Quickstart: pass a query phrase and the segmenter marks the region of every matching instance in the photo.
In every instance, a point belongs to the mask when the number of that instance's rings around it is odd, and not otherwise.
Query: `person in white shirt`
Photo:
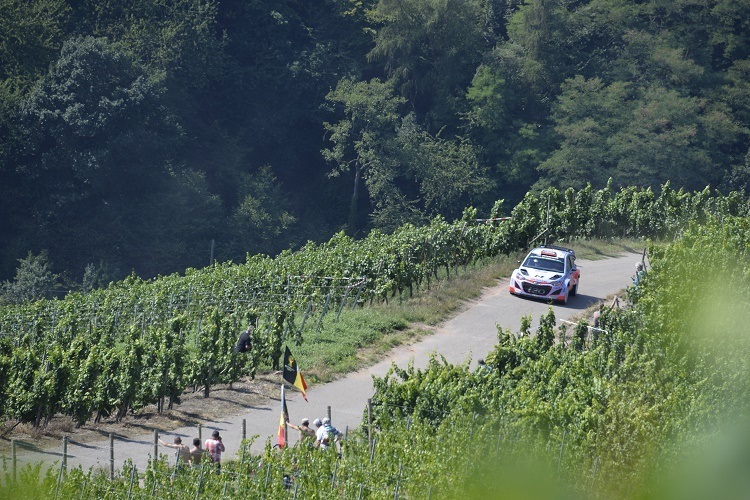
[[[221,457],[222,452],[225,451],[225,447],[222,442],[222,439],[220,435],[218,430],[214,430],[212,434],[212,438],[206,439],[204,446],[206,452],[211,458],[212,462],[216,464],[217,471],[220,471]]]
[[[315,446],[321,448],[319,449],[324,450],[335,443],[339,443],[343,435],[339,430],[332,426],[329,418],[325,417],[323,420],[317,419],[313,422],[318,428],[316,432],[316,439]]]

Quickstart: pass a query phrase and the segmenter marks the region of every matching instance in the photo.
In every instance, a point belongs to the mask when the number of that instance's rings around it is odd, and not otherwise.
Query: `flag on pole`
[[[287,424],[289,417],[285,399],[285,388],[283,384],[281,386],[281,412],[279,424],[278,435],[278,446],[283,449],[286,445],[287,437]]]
[[[302,393],[303,397],[307,402],[306,393],[307,386],[301,373],[298,369],[296,361],[293,357],[287,345],[285,349],[283,373],[283,379],[298,388]]]

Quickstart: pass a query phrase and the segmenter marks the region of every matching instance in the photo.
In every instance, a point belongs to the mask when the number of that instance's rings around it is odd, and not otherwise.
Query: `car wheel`
[[[570,293],[566,293],[563,299],[559,300],[558,299],[558,303],[562,305],[566,305],[568,301],[568,296],[569,298]]]
[[[578,283],[576,283],[573,287],[570,292],[570,296],[575,296],[577,295],[577,291]]]

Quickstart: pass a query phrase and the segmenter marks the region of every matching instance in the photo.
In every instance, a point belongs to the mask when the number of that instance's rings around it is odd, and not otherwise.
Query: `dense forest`
[[[13,281],[19,261],[49,269],[50,289],[95,286],[131,273],[147,277],[208,265],[211,259],[244,261],[247,254],[271,254],[312,241],[324,241],[341,228],[355,238],[375,227],[387,233],[405,222],[422,223],[439,214],[452,221],[470,204],[487,214],[497,199],[514,205],[528,192],[553,187],[652,186],[656,191],[668,180],[674,189],[701,190],[708,185],[722,192],[746,189],[750,178],[750,1],[686,0],[640,2],[627,0],[128,0],[0,0],[0,280]]]

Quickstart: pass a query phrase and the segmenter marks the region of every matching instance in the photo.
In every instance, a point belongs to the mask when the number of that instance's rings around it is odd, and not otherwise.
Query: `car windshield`
[[[561,261],[538,257],[534,256],[529,256],[526,260],[522,266],[526,267],[548,271],[559,272],[564,272],[564,262]]]

